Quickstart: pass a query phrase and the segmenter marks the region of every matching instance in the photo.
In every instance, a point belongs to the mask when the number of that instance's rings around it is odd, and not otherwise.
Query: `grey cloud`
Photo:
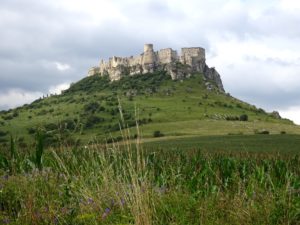
[[[266,59],[262,59],[256,56],[248,56],[250,55],[244,57],[245,62],[246,61],[259,63],[263,63],[277,65],[285,67],[296,66],[300,66],[300,60],[294,61],[285,60],[278,57],[267,57]]]
[[[245,69],[243,74],[239,68],[234,67],[229,68],[230,72],[224,72],[228,75],[229,73],[232,77],[223,76],[224,85],[226,90],[230,91],[230,94],[245,101],[258,106],[269,110],[280,109],[286,109],[292,106],[296,106],[300,105],[300,82],[299,84],[300,79],[291,78],[288,73],[281,75],[281,81],[287,84],[280,84],[280,81],[275,82],[272,78],[272,75],[277,71],[278,67],[266,71],[265,68],[272,68],[267,65],[264,65],[260,63],[257,63],[257,68],[253,68],[249,70]]]
[[[230,80],[229,82],[224,78],[225,89],[229,91],[231,95],[236,97],[249,103],[268,110],[270,111],[273,110],[286,109],[291,106],[295,106],[300,105],[300,88],[293,88],[289,90],[285,90],[271,83],[272,82],[268,83],[268,80],[262,77],[261,78],[255,77],[250,81],[244,78],[245,74],[240,74],[240,78],[235,81]]]
[[[299,38],[300,34],[300,26],[299,28],[300,20],[300,14],[295,14],[286,12],[278,9],[271,8],[267,10],[266,10],[263,15],[258,18],[258,19],[251,21],[252,23],[253,30],[257,32],[258,33],[265,35],[274,35],[295,38]]]
[[[153,1],[138,1],[129,3],[121,4],[120,6],[124,15],[126,15],[133,23],[137,24],[141,21],[147,20],[149,22],[143,26],[147,26],[152,23],[151,22],[151,21],[155,21],[159,22],[160,20],[160,24],[155,24],[157,25],[161,25],[161,24],[166,22],[167,21],[175,21],[182,20],[186,18],[186,15],[180,10],[174,8],[169,4],[165,1],[151,0]]]
[[[166,15],[166,14],[168,15],[170,11],[170,9],[165,2],[159,1],[150,1],[152,2],[148,2],[147,7],[149,10],[150,11],[155,14],[157,13],[158,15],[162,14]]]
[[[289,108],[291,106],[300,105],[300,101],[299,97],[300,95],[300,91],[295,90],[291,92],[286,92],[278,90],[273,90],[272,93],[264,93],[264,92],[260,90],[250,89],[252,90],[247,90],[239,91],[235,91],[231,93],[234,96],[238,97],[243,100],[247,102],[255,105],[259,107],[267,109],[268,111],[277,110],[285,110]]]

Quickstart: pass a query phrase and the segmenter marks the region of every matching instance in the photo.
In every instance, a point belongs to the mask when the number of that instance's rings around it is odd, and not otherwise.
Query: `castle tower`
[[[181,63],[189,65],[192,67],[192,70],[202,73],[204,73],[206,63],[205,62],[205,49],[203,48],[198,47],[195,47],[191,48],[182,48],[182,52],[181,57],[180,59]]]
[[[153,44],[145,44],[144,47],[143,61],[143,65],[148,64],[155,64],[156,60],[156,58],[153,48]]]
[[[153,44],[145,44],[144,47],[144,53],[147,52],[153,52]]]
[[[181,51],[181,61],[183,64],[187,64],[191,66],[192,66],[194,62],[198,62],[203,61],[205,62],[205,49],[203,48],[198,47],[194,47],[192,48],[182,48]]]

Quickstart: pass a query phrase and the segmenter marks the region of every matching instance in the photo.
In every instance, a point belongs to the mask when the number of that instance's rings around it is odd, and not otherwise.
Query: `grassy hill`
[[[157,136],[174,137],[181,136],[210,135],[244,134],[265,133],[278,134],[282,133],[299,134],[300,128],[288,120],[276,118],[273,114],[267,113],[263,110],[232,97],[219,91],[216,87],[211,90],[207,89],[202,74],[195,74],[188,79],[175,81],[163,71],[156,73],[124,77],[119,81],[110,82],[108,77],[93,76],[85,78],[74,84],[60,95],[49,96],[42,98],[18,108],[0,112],[0,141],[2,145],[7,145],[9,141],[9,133],[18,139],[20,145],[26,145],[32,141],[37,130],[42,129],[46,131],[48,144],[54,145],[61,140],[70,143],[86,143],[92,140],[103,141],[114,137],[119,138],[120,108],[127,127],[132,127],[132,136],[135,136],[136,120],[140,125],[143,138],[150,138]]]
[[[181,81],[173,81],[164,72],[122,78],[116,82],[110,82],[107,77],[94,76],[85,78],[73,85],[61,95],[52,96],[37,100],[31,104],[0,113],[0,224],[135,224],[139,225],[192,224],[300,224],[300,159],[299,155],[300,137],[300,128],[288,120],[277,118],[273,115],[221,92],[216,88],[208,90],[201,74],[195,74],[191,78]],[[120,142],[109,144],[102,143],[112,141],[112,137]],[[130,135],[128,129],[120,131],[119,123],[123,127],[129,127]],[[141,129],[136,129],[137,120]],[[141,131],[142,135],[137,135],[137,130]],[[125,139],[121,141],[122,131]],[[44,146],[45,142],[52,147]],[[86,145],[92,140],[92,144]]]

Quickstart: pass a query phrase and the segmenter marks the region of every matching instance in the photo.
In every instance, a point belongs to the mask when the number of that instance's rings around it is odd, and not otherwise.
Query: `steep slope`
[[[28,145],[39,128],[47,132],[47,144],[54,145],[62,140],[69,143],[85,143],[91,140],[103,141],[107,138],[119,136],[119,124],[120,118],[119,101],[126,126],[132,127],[132,137],[135,133],[136,120],[140,124],[143,137],[161,136],[204,135],[217,135],[242,133],[251,134],[259,132],[282,133],[300,133],[300,128],[288,120],[277,118],[274,114],[267,113],[263,110],[234,98],[220,91],[216,84],[205,81],[203,74],[194,74],[189,78],[182,80],[173,80],[164,70],[153,73],[122,77],[119,81],[111,82],[107,76],[102,77],[96,76],[87,77],[74,84],[62,94],[43,98],[27,105],[10,110],[0,112],[0,141],[3,146],[8,144],[10,134],[18,138],[20,145]]]

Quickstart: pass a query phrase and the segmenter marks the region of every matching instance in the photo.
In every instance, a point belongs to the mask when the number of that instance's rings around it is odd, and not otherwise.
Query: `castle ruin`
[[[137,56],[123,57],[118,57],[114,56],[107,61],[101,60],[99,66],[91,68],[88,72],[88,76],[92,76],[98,74],[102,76],[108,75],[111,81],[120,80],[123,75],[130,75],[151,73],[160,70],[165,70],[171,75],[172,79],[183,79],[189,77],[193,73],[200,73],[204,75],[204,79],[208,81],[213,81],[220,91],[224,92],[224,90],[220,76],[214,68],[209,68],[206,64],[205,53],[205,49],[200,47],[182,48],[181,51],[181,55],[179,56],[176,51],[170,48],[162,49],[158,51],[154,51],[153,44],[145,44],[143,53]]]

